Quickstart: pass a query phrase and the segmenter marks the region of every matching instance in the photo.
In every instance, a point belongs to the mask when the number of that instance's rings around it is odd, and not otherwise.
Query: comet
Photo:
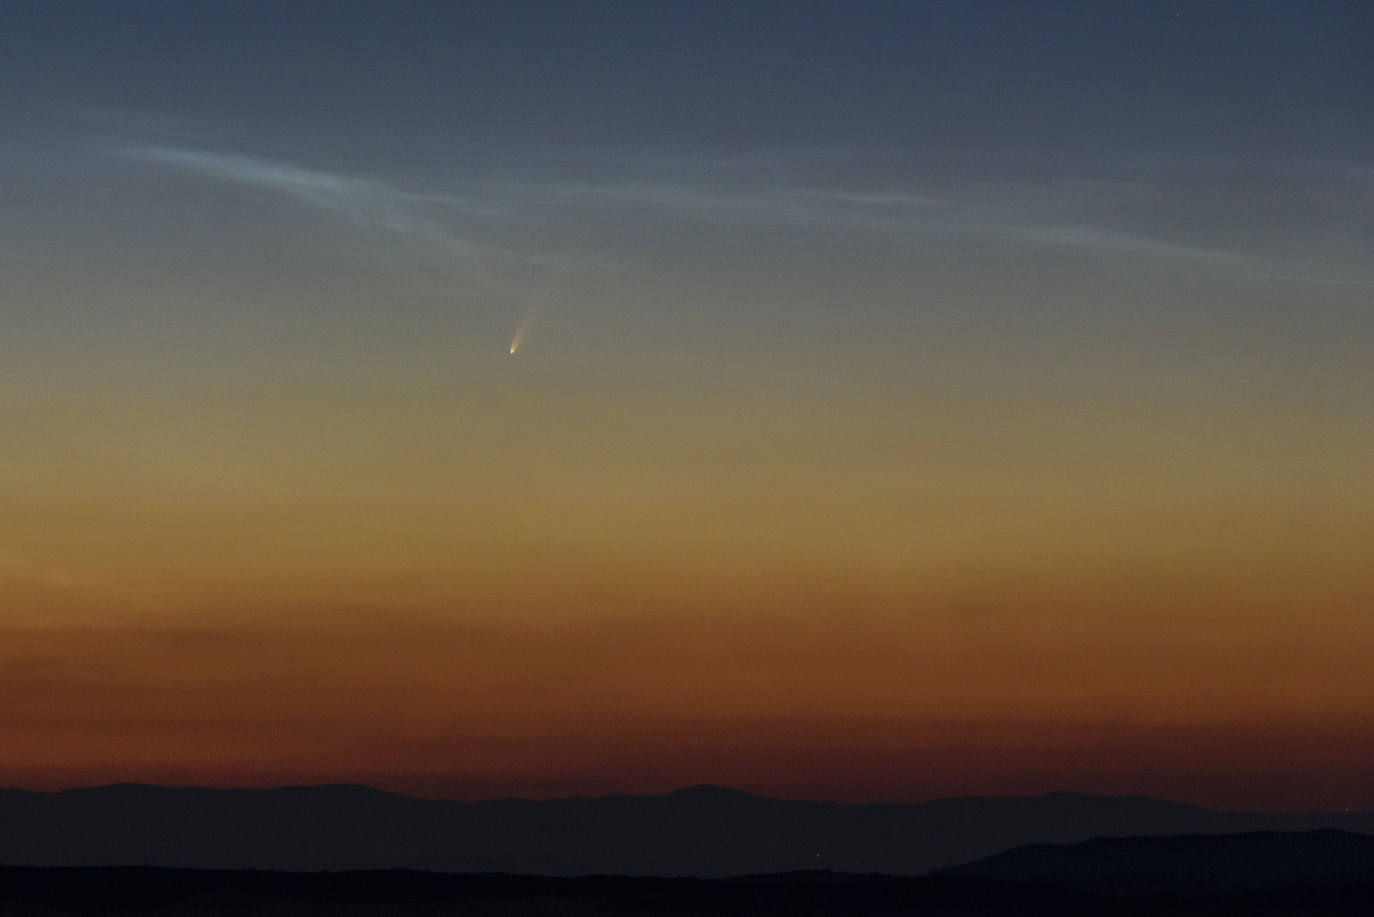
[[[515,330],[508,351],[511,356],[516,355],[524,340],[530,331],[534,323],[534,314],[532,311],[526,313]]]

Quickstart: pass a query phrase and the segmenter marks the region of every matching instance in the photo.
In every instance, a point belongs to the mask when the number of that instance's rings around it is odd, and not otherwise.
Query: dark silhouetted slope
[[[358,786],[289,787],[271,790],[214,790],[126,784],[53,793],[0,790],[0,863],[47,866],[148,865],[219,869],[418,869],[457,872],[720,876],[811,869],[915,875],[1032,843],[1067,843],[1098,836],[1207,834],[1334,827],[1374,831],[1370,815],[1228,813],[1146,798],[1057,793],[1033,797],[961,798],[914,804],[847,804],[772,799],[716,787],[692,787],[662,796],[628,795],[536,801],[500,800],[473,802],[423,800]]]
[[[807,872],[719,879],[602,877],[568,878],[491,874],[463,875],[401,871],[320,873],[178,870],[119,867],[55,868],[0,868],[0,917],[63,917],[101,915],[124,917],[296,917],[301,914],[334,917],[540,917],[620,914],[671,917],[900,917],[1161,917],[1366,916],[1374,911],[1374,887],[1368,885],[1224,895],[1150,894],[1127,896],[975,878],[884,876]]]
[[[0,868],[0,916],[98,914],[221,917],[229,915],[363,917],[460,914],[469,917],[616,914],[757,917],[803,917],[909,915],[983,915],[1098,916],[1103,900],[1076,892],[1038,891],[1029,898],[1018,888],[986,881],[801,873],[710,880],[618,877],[561,878],[491,874],[459,875],[400,871],[324,873],[240,872],[107,867],[103,868]]]
[[[1314,888],[1374,883],[1374,836],[1337,830],[1322,830],[1307,832],[1262,832],[1230,835],[1096,838],[1072,844],[1041,844],[1022,847],[941,872],[945,875],[1032,883],[1104,893],[1227,893],[1286,888]]]

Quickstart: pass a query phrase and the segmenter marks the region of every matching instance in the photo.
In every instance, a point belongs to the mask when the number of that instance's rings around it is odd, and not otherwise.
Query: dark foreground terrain
[[[419,799],[359,786],[290,787],[271,790],[224,790],[125,785],[48,793],[0,790],[0,864],[34,866],[156,866],[216,870],[323,871],[400,869],[457,873],[503,873],[573,876],[593,874],[717,878],[811,870],[917,876],[1030,844],[1070,843],[1096,837],[1310,831],[1325,828],[1374,834],[1374,813],[1269,813],[1217,811],[1158,799],[1055,793],[1035,797],[959,798],[920,803],[851,804],[773,799],[719,787],[697,786],[661,796],[618,795],[537,801],[512,799],[471,802]]]
[[[1366,915],[1374,913],[1374,883],[1222,894],[1147,893],[1127,895],[1086,892],[1033,884],[953,877],[922,878],[809,873],[704,880],[631,877],[556,878],[501,875],[452,875],[399,871],[331,873],[285,873],[96,867],[88,868],[0,868],[0,914],[4,917],[58,917],[64,915],[157,915],[161,917],[240,915],[338,915],[352,917],[418,915],[717,915],[785,917],[911,915],[1000,917],[1006,915],[1161,917],[1168,915]]]
[[[400,870],[305,873],[129,867],[0,867],[0,917],[60,917],[64,915],[206,915],[281,915],[339,915],[345,917],[420,915],[722,915],[775,917],[914,915],[954,917],[1033,915],[1049,917],[1227,917],[1243,915],[1374,915],[1374,838],[1338,831],[1302,833],[1100,839],[1071,845],[1034,845],[928,877],[803,872],[711,879],[610,876],[558,877],[499,874],[450,874]]]
[[[1115,894],[1147,894],[1161,888],[1192,895],[1258,892],[1297,887],[1353,887],[1374,883],[1374,836],[1337,830],[1320,830],[1307,832],[1258,832],[1232,835],[1157,837],[1103,837],[1072,844],[1037,844],[1017,848],[970,864],[940,871],[940,875],[1040,884],[1089,892]]]

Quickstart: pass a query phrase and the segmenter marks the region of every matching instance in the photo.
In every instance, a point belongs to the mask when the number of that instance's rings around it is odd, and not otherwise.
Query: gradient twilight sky
[[[1226,806],[1374,806],[1374,5],[1362,0],[827,2],[190,2],[10,0],[0,46],[0,785],[51,788],[126,780],[233,786],[345,780],[455,797],[658,791],[705,781],[786,796],[880,800],[1063,789],[1146,793]]]

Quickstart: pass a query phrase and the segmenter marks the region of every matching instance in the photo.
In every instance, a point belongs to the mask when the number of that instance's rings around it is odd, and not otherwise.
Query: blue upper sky
[[[649,2],[489,0],[456,3],[106,2],[20,2],[8,4],[0,51],[0,99],[13,111],[92,107],[238,122],[243,132],[272,127],[332,133],[341,142],[401,132],[422,144],[469,139],[714,148],[912,144],[960,149],[1077,145],[1254,151],[1368,149],[1374,64],[1374,8],[1359,0],[1119,0],[1111,3],[1047,0]]]

